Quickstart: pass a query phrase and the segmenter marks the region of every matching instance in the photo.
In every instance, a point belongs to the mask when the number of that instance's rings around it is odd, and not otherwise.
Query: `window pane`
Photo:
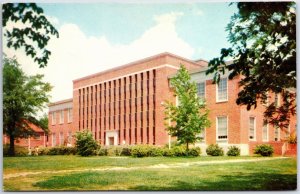
[[[263,140],[266,141],[268,140],[268,125],[266,121],[264,121],[263,130]]]
[[[279,141],[280,136],[279,131],[279,127],[275,127],[275,135],[274,133],[275,139],[274,137],[275,141]]]
[[[254,117],[250,117],[249,130],[249,139],[255,139],[255,118]]]
[[[203,83],[197,83],[197,95],[201,98],[205,98],[205,82],[201,82]]]
[[[218,85],[218,101],[222,101],[227,100],[227,78],[222,78],[224,79],[220,79],[220,81]]]
[[[218,139],[227,139],[227,117],[219,117],[217,118],[218,122],[217,120],[218,124]]]

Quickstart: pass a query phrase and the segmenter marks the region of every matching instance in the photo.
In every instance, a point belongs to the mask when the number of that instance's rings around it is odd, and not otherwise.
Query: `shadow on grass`
[[[129,188],[131,190],[140,190],[147,191],[149,190],[178,191],[186,190],[203,191],[261,191],[289,190],[297,190],[297,175],[285,174],[258,173],[254,173],[250,174],[235,176],[229,175],[219,176],[214,180],[207,181],[207,180],[192,183],[188,180],[184,181],[171,181],[172,184],[166,185],[162,187],[158,187],[155,185],[142,185]]]

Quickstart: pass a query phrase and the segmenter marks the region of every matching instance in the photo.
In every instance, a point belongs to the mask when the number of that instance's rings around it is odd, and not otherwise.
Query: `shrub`
[[[29,153],[28,148],[23,147],[16,145],[15,146],[15,156],[28,156]],[[5,144],[4,146],[3,144],[3,156],[9,156],[8,153],[9,148],[9,144]]]
[[[148,156],[155,157],[159,156],[163,156],[163,154],[164,152],[162,148],[158,147],[151,146],[153,147],[149,147]]]
[[[82,131],[84,132],[77,132],[76,135],[76,144],[75,144],[77,149],[77,153],[82,156],[86,156],[95,155],[96,153],[96,151],[99,146],[96,141],[95,141],[91,132],[87,131]]]
[[[216,156],[223,156],[224,154],[224,152],[222,148],[217,145],[219,144],[212,144],[208,146],[206,150],[207,155]]]
[[[96,150],[96,155],[99,156],[107,156],[108,154],[108,148],[100,148]]]
[[[228,149],[227,154],[227,156],[239,156],[240,154],[240,149],[238,147],[234,146],[230,146]]]
[[[131,155],[134,157],[144,157],[148,156],[150,148],[149,150],[148,146],[140,145],[138,146],[133,146],[131,150]]]
[[[122,156],[131,156],[131,147],[123,147],[121,153]]]
[[[192,148],[187,151],[186,155],[188,156],[192,156],[196,157],[200,155],[201,153],[201,149],[198,147],[194,147],[196,148]]]
[[[271,156],[273,154],[274,150],[272,146],[268,144],[260,144],[262,145],[258,145],[255,147],[254,154],[258,154],[262,156]]]
[[[297,135],[295,134],[291,134],[288,138],[288,140],[287,138],[288,143],[293,144],[297,144]]]
[[[175,156],[174,149],[172,149],[164,148],[163,151],[163,156],[170,157],[171,157]]]
[[[182,146],[174,146],[176,147],[172,148],[174,153],[174,156],[180,156],[178,157],[182,156],[186,156],[186,151],[185,146],[181,145]]]

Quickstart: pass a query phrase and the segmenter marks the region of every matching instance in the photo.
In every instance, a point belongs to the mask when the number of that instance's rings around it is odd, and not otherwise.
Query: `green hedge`
[[[272,155],[274,152],[273,146],[268,144],[259,144],[261,145],[257,145],[254,150],[254,154],[257,154],[263,156],[272,156]]]
[[[212,144],[208,146],[206,150],[207,155],[214,156],[223,156],[224,154],[224,152],[222,148],[218,146],[220,145],[217,144]]]

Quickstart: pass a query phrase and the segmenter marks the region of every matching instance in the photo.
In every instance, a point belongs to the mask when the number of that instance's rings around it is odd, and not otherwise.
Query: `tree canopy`
[[[163,104],[165,108],[165,120],[170,122],[165,123],[170,135],[177,137],[178,142],[182,144],[186,144],[188,150],[189,144],[194,143],[201,138],[196,136],[203,131],[205,127],[209,127],[210,123],[208,119],[208,111],[205,102],[197,96],[197,88],[195,83],[190,81],[191,78],[186,68],[182,64],[176,75],[170,79],[171,86],[174,90],[174,96],[177,96],[179,104],[177,105],[169,101],[167,101]]]
[[[229,79],[232,79],[241,74],[241,80],[240,82],[241,90],[236,101],[237,105],[246,105],[248,110],[257,107],[258,102],[266,104],[268,98],[269,92],[276,93],[280,93],[283,98],[283,103],[278,107],[273,103],[269,103],[264,114],[266,120],[275,125],[282,127],[287,127],[291,116],[295,114],[296,110],[296,105],[295,101],[296,97],[296,15],[296,4],[293,2],[241,2],[232,4],[238,6],[238,12],[231,17],[231,20],[226,29],[229,33],[228,37],[231,47],[221,49],[220,57],[212,59],[209,63],[209,68],[206,74],[214,73],[214,81],[218,82],[220,78],[220,74],[224,74],[225,69],[230,70]],[[226,65],[225,60],[232,59],[232,63]]]
[[[3,26],[3,33],[7,40],[7,48],[21,49],[21,48],[25,49],[26,55],[32,57],[39,65],[39,67],[45,67],[47,64],[51,53],[46,47],[50,39],[50,35],[57,36],[58,38],[59,34],[55,27],[51,24],[43,13],[43,9],[34,3],[5,3],[2,8]],[[14,23],[14,28],[6,28],[10,21]]]
[[[33,136],[36,134],[32,128],[30,127],[30,123],[40,127],[45,130],[45,121],[42,119],[37,119],[37,115],[38,111],[43,109],[49,101],[49,97],[48,93],[52,88],[49,83],[43,82],[43,75],[38,74],[33,76],[27,76],[22,70],[16,59],[5,58],[4,57],[3,76],[3,130],[5,134],[9,136],[10,140],[10,145],[9,154],[14,156],[14,140],[18,138],[25,138],[29,136]]]

